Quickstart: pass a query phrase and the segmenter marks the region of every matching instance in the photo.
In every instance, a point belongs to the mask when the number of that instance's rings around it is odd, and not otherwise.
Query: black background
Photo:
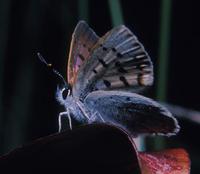
[[[58,81],[54,74],[43,65],[39,61],[36,55],[38,51],[62,73],[66,77],[66,66],[72,32],[79,19],[77,1],[63,0],[57,1],[41,0],[1,0],[0,5],[0,11],[1,15],[0,19],[0,61],[0,91],[1,95],[0,126],[0,150],[1,154],[5,153],[19,145],[37,138],[54,133],[58,130],[57,120],[57,116],[63,109],[55,100],[55,91]],[[199,44],[200,34],[198,25],[200,12],[199,11],[198,1],[180,0],[172,2],[171,28],[167,95],[167,101],[171,103],[198,110],[200,110],[200,94],[199,90],[200,86],[199,80],[200,68]],[[158,53],[160,18],[160,0],[149,1],[143,0],[137,1],[127,0],[121,2],[125,23],[138,37],[145,47],[151,57],[154,64],[155,78],[155,84],[150,90],[151,97],[155,98],[157,70],[158,62]],[[198,161],[200,157],[198,140],[199,138],[199,125],[189,122],[181,122],[182,126],[182,130],[179,136],[172,138],[172,141],[168,147],[183,147],[187,149],[191,155],[193,168],[191,173],[199,173]],[[89,24],[96,32],[100,36],[112,28],[111,17],[107,0],[89,0]]]

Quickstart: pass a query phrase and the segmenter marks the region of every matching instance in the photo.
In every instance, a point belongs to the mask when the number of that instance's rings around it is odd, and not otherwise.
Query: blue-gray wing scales
[[[174,118],[168,110],[156,102],[150,99],[134,93],[130,93],[121,91],[94,91],[87,96],[84,101],[85,106],[89,108],[93,113],[97,112],[96,122],[100,121],[101,117],[102,117],[104,121],[122,127],[134,135],[141,134],[158,134],[165,135],[169,136],[175,134],[179,131],[179,126],[176,119]]]
[[[107,33],[102,37],[98,41],[92,49],[90,57],[80,68],[77,75],[76,81],[73,87],[73,95],[83,100],[90,92],[97,90],[123,90],[137,92],[137,90],[142,88],[146,86],[152,85],[153,81],[153,66],[149,56],[142,45],[137,38],[128,28],[123,25],[116,27]]]

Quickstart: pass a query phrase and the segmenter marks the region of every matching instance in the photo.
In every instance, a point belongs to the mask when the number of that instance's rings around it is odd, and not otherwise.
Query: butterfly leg
[[[89,119],[90,124],[92,122],[93,122],[99,117],[102,122],[105,123],[105,120],[101,117],[100,113],[96,111],[96,113],[95,111]]]
[[[98,111],[94,112],[91,116],[88,121],[90,122],[88,123],[93,123],[91,122],[95,121],[96,116],[97,112]]]
[[[90,118],[88,114],[87,112],[86,114],[86,112],[81,104],[77,102],[77,104],[82,112],[84,116],[85,116],[88,121],[90,120]]]
[[[104,124],[105,122],[105,121],[101,115],[99,113],[98,115],[102,121]]]
[[[72,131],[72,125],[70,113],[68,108],[66,112],[61,112],[58,117],[59,131],[60,132],[61,132],[62,126],[61,120],[63,116],[67,116],[69,122],[69,126]]]

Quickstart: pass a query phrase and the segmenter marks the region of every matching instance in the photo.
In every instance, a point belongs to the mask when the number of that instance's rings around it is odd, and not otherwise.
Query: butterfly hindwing
[[[133,91],[139,88],[153,84],[153,67],[150,58],[142,45],[137,38],[128,28],[123,25],[116,27],[106,34],[101,38],[99,40],[93,48],[91,52],[90,59],[87,60],[79,70],[73,92],[77,97],[83,98],[92,91],[97,90],[131,90]]]
[[[68,84],[69,82],[72,86],[73,85],[76,78],[77,73],[80,67],[86,59],[87,60],[90,56],[92,47],[95,45],[99,38],[94,31],[90,28],[86,22],[82,21],[80,21],[77,25],[72,36],[72,41],[71,41],[69,58],[68,63],[67,73],[68,79]]]
[[[166,108],[162,106],[156,102],[150,99],[134,93],[130,93],[121,91],[94,91],[85,98],[84,103],[89,109],[93,111],[93,113],[97,113],[96,121],[97,121],[102,117],[105,122],[111,123],[117,125],[126,129],[132,134],[136,135],[142,133],[156,134],[171,135],[175,134],[179,131],[179,127],[177,121]]]

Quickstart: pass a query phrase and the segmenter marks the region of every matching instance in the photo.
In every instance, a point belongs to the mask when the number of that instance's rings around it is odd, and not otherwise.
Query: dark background
[[[43,65],[39,61],[36,55],[38,51],[58,70],[66,77],[66,66],[72,32],[78,21],[84,17],[80,15],[79,1],[75,0],[61,0],[57,1],[43,0],[1,0],[0,3],[0,153],[3,154],[24,143],[49,134],[57,132],[58,128],[57,119],[58,113],[64,110],[55,100],[55,91],[58,81],[54,74]],[[200,85],[199,81],[200,67],[199,45],[200,34],[198,25],[200,12],[197,1],[182,0],[172,1],[171,22],[171,33],[169,39],[170,46],[169,53],[169,58],[167,92],[167,101],[184,107],[193,109],[200,110]],[[124,22],[138,37],[145,47],[154,62],[155,80],[155,85],[149,90],[149,94],[152,98],[156,98],[156,92],[157,76],[159,39],[160,23],[160,12],[161,0],[153,0],[149,1],[145,0],[127,0],[121,2],[121,6],[123,14]],[[168,140],[166,147],[182,147],[189,151],[192,161],[192,173],[199,173],[200,169],[200,161],[199,125],[190,121],[185,121],[180,119],[182,130],[179,135]],[[107,0],[88,0],[88,16],[87,20],[90,25],[96,32],[100,36],[112,28],[112,21],[110,13],[109,4]]]

